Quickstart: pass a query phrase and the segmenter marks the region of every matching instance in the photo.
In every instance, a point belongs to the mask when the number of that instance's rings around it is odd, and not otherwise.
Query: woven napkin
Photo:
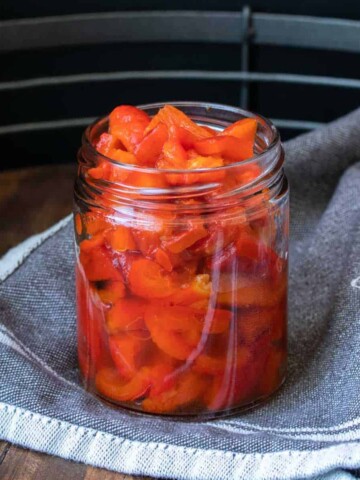
[[[263,406],[241,415],[207,422],[180,422],[113,409],[82,389],[77,366],[74,278],[74,250],[71,218],[67,218],[45,233],[31,238],[8,253],[0,262],[0,438],[26,447],[120,472],[183,480],[282,479],[318,478],[338,479],[357,478],[360,466],[360,109],[326,127],[294,139],[286,144],[286,168],[291,187],[292,228],[291,233],[289,349],[289,368],[287,381],[279,393]]]

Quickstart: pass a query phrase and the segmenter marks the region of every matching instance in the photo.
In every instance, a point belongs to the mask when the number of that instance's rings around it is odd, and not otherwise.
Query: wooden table
[[[0,172],[0,217],[1,221],[0,250],[0,255],[29,236],[44,230],[71,212],[72,208],[72,193],[75,170],[75,165],[53,165],[55,166],[38,167],[13,171]],[[0,442],[0,480],[145,480],[145,477],[135,477],[95,468],[17,447],[8,442]]]

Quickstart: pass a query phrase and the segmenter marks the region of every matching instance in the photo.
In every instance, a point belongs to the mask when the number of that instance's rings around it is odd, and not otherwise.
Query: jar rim
[[[168,104],[176,107],[180,109],[185,108],[197,108],[202,109],[206,112],[215,111],[237,115],[241,118],[254,118],[265,127],[270,135],[269,142],[264,150],[247,159],[217,167],[210,167],[198,169],[163,169],[123,163],[106,156],[97,151],[91,140],[91,134],[93,130],[99,123],[107,120],[109,116],[100,117],[90,124],[85,130],[82,137],[82,145],[87,147],[92,155],[96,155],[116,166],[130,171],[155,174],[155,172],[178,175],[186,174],[190,176],[202,173],[218,172],[227,171],[258,162],[265,157],[274,153],[280,148],[280,134],[274,124],[268,119],[259,114],[229,105],[209,102],[185,101],[167,101],[138,105],[137,108],[146,111],[155,109],[158,110]],[[223,121],[223,126],[231,125],[229,121]],[[214,120],[209,116],[208,120],[210,124]]]

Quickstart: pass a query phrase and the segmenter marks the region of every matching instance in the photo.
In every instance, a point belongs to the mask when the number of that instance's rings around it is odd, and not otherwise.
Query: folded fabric
[[[121,472],[184,480],[279,479],[299,479],[312,478],[334,480],[354,478],[360,464],[360,109],[326,127],[294,139],[286,144],[286,168],[291,188],[291,234],[289,348],[289,368],[287,381],[279,393],[263,406],[238,416],[206,422],[181,422],[114,409],[84,390],[80,384],[77,370],[73,239],[71,218],[67,218],[43,234],[30,239],[6,255],[0,262],[0,357],[1,373],[0,396],[0,438],[37,450]]]

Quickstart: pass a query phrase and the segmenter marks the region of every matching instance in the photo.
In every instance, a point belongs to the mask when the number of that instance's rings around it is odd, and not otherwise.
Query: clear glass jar
[[[77,261],[76,265],[79,364],[85,385],[88,390],[117,405],[142,412],[166,415],[206,418],[233,413],[260,403],[277,390],[284,380],[287,354],[288,185],[283,170],[284,157],[277,130],[268,120],[237,108],[213,104],[191,103],[174,103],[197,123],[220,130],[243,117],[256,117],[258,124],[254,157],[248,160],[227,166],[193,171],[159,170],[118,163],[98,153],[93,145],[109,125],[106,117],[87,128],[78,157],[79,166],[75,189],[75,222]],[[99,166],[111,173],[106,179],[88,173]],[[152,117],[163,104],[155,104],[140,107]]]

